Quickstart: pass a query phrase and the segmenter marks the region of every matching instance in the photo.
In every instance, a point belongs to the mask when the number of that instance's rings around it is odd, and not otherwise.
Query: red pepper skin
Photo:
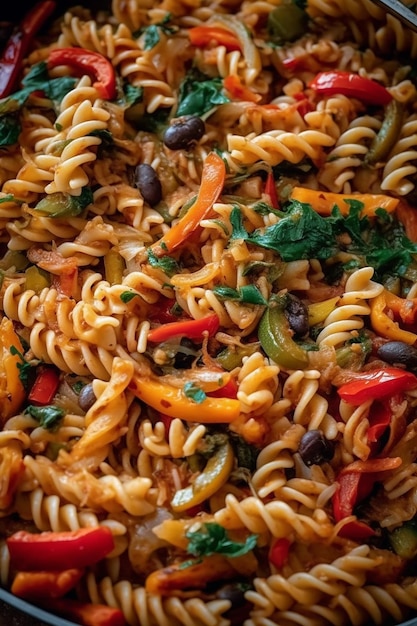
[[[50,69],[62,65],[67,65],[78,72],[85,73],[96,79],[93,85],[97,90],[103,99],[111,100],[116,97],[116,78],[114,69],[110,61],[98,52],[88,50],[81,48],[58,48],[51,51],[48,58],[48,68]]]
[[[17,531],[6,540],[9,551],[12,568],[21,571],[41,571],[83,568],[99,561],[112,551],[114,547],[114,540],[110,529],[104,526],[90,528],[84,528],[74,531],[31,533],[24,531]]]
[[[32,405],[43,406],[51,404],[59,385],[60,381],[59,374],[57,370],[51,367],[47,367],[39,372],[31,389],[28,396],[28,400]]]
[[[243,84],[239,77],[236,75],[229,75],[223,79],[223,84],[225,88],[233,98],[238,100],[256,103],[260,101],[263,97],[259,94],[257,94]]]
[[[87,603],[72,599],[66,598],[54,598],[49,600],[43,607],[49,611],[58,614],[83,626],[127,626],[127,623],[121,610],[105,605]]]
[[[202,340],[206,332],[209,336],[213,336],[217,331],[220,325],[220,321],[218,315],[214,314],[200,319],[172,322],[150,330],[148,334],[148,341],[155,343],[160,343],[177,336],[186,336],[190,339]]]
[[[291,542],[286,538],[280,538],[275,540],[271,547],[269,551],[268,557],[270,562],[275,568],[280,569],[287,563],[288,559]]]
[[[368,104],[385,106],[392,100],[392,96],[385,87],[373,80],[348,72],[334,70],[318,73],[313,80],[309,83],[309,87],[313,89],[318,93],[324,95],[330,95],[341,94],[351,98],[356,98]]]
[[[0,98],[5,98],[13,92],[18,77],[21,70],[21,64],[35,35],[50,15],[52,14],[56,7],[56,2],[51,0],[39,1],[25,16],[18,28],[18,31],[12,34],[8,40],[3,51],[0,61]]]
[[[380,439],[391,422],[392,412],[389,406],[388,402],[382,402],[374,401],[371,411],[368,418],[370,425],[367,432],[367,441],[368,445],[377,443]]]
[[[279,202],[274,177],[272,172],[268,172],[264,190],[266,195],[268,195],[270,199],[271,205],[274,209],[280,209]]]
[[[383,369],[373,370],[360,374],[356,379],[344,384],[337,390],[341,399],[353,405],[358,406],[364,402],[371,400],[375,400],[413,389],[417,387],[417,378],[413,373],[398,368],[388,367]]]
[[[227,383],[215,391],[207,392],[207,396],[212,397],[226,398],[237,399],[238,385],[235,379],[231,377]]]
[[[197,26],[189,29],[188,34],[191,44],[197,47],[205,47],[214,42],[219,45],[223,45],[228,52],[233,51],[240,50],[241,48],[240,42],[234,33],[225,28],[218,26],[205,25],[201,26]]]
[[[383,471],[388,471],[401,465],[401,459],[397,457],[382,458],[370,459],[366,461],[356,461],[347,466],[341,471],[336,480],[338,487],[332,498],[333,513],[336,523],[352,515],[355,506],[364,500],[371,492],[375,483],[379,477],[379,473]],[[343,526],[340,530],[338,534],[344,537],[355,540],[365,540],[375,534],[374,530],[364,523],[359,520],[353,520]]]

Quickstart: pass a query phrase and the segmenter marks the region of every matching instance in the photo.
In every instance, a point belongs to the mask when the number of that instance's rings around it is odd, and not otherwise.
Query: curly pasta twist
[[[403,124],[400,137],[394,146],[390,154],[384,167],[382,176],[381,189],[385,191],[394,191],[401,196],[405,195],[415,188],[414,182],[408,178],[417,171],[415,163],[417,156],[416,143],[417,117],[413,114]]]
[[[254,605],[253,616],[258,617],[263,616],[270,617],[276,609],[283,611],[290,609],[296,602],[304,606],[314,605],[320,601],[324,596],[337,597],[350,587],[361,587],[366,581],[366,571],[376,566],[377,562],[371,558],[368,546],[363,545],[354,548],[349,552],[330,563],[323,562],[312,567],[310,571],[295,573],[286,579],[278,574],[273,575],[266,579],[259,578],[254,580],[255,591],[250,591],[245,595]]]
[[[346,132],[342,133],[336,142],[335,147],[328,153],[327,160],[319,175],[319,182],[331,191],[349,193],[352,186],[350,182],[355,176],[355,169],[361,166],[368,151],[369,145],[375,137],[381,126],[381,121],[369,116],[363,116],[351,122]]]
[[[370,313],[370,309],[366,301],[379,295],[383,290],[383,286],[371,280],[374,272],[373,268],[369,267],[364,267],[354,272],[348,279],[345,286],[345,292],[339,302],[335,310],[330,313],[324,322],[324,327],[316,339],[319,345],[337,346],[345,342],[351,338],[355,332],[363,327],[364,322],[361,316],[368,316]]]
[[[168,434],[164,422],[158,422],[153,426],[149,419],[141,422],[139,429],[139,440],[143,449],[151,455],[158,456],[168,456],[174,458],[180,458],[189,456],[195,453],[198,446],[206,432],[206,428],[201,424],[195,427],[187,429],[180,419],[174,419],[170,424]]]
[[[242,165],[248,165],[261,160],[266,162],[273,167],[285,160],[291,163],[298,163],[307,156],[313,160],[317,159],[321,156],[323,147],[332,147],[336,140],[325,133],[313,130],[306,130],[299,133],[290,133],[283,131],[271,131],[258,136],[252,133],[245,137],[234,135],[228,135],[228,149],[233,159]]]

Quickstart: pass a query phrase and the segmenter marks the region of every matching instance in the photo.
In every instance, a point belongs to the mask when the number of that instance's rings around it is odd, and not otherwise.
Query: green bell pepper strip
[[[262,347],[268,357],[284,368],[292,370],[305,369],[309,363],[307,352],[300,347],[293,339],[289,323],[285,314],[285,306],[282,300],[278,299],[270,304],[264,313],[260,321],[258,329],[258,337]]]
[[[371,143],[369,150],[365,158],[365,163],[369,165],[373,165],[385,160],[393,147],[399,136],[402,125],[404,108],[402,104],[393,99],[387,105],[384,119],[379,131]]]

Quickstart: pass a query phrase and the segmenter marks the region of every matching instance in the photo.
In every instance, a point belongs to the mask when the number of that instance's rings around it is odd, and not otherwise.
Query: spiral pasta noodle
[[[416,35],[370,0],[309,0],[305,3],[270,0],[107,0],[97,7],[40,3],[33,9],[41,23],[0,102],[0,585],[5,591],[50,611],[52,620],[64,617],[82,625],[98,623],[104,610],[112,623],[135,626],[365,626],[369,623],[392,626],[417,614],[415,527],[417,518],[416,348],[417,342],[416,115]],[[45,541],[59,546],[45,566],[39,546]],[[69,588],[51,589],[64,578]],[[49,585],[37,586],[44,574]],[[83,546],[82,558],[72,546]]]

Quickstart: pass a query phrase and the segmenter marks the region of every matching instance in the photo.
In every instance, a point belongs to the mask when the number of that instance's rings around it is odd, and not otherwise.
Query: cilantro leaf
[[[206,522],[200,530],[186,533],[186,537],[189,539],[188,552],[196,556],[208,556],[216,553],[224,555],[228,557],[237,557],[246,554],[255,548],[257,541],[257,535],[249,535],[244,543],[234,541],[229,538],[225,529],[218,523]]]
[[[177,261],[170,256],[166,255],[160,258],[155,255],[149,248],[148,253],[148,260],[150,265],[154,268],[158,268],[162,270],[167,276],[172,276],[179,272],[179,267]]]
[[[53,430],[58,426],[58,422],[64,417],[65,413],[63,409],[55,405],[51,405],[39,406],[30,405],[25,409],[24,413],[29,415],[39,421],[41,427],[49,430]]]
[[[199,387],[193,382],[186,382],[183,387],[184,395],[198,404],[201,404],[207,397],[203,389]]]
[[[213,288],[213,292],[222,300],[235,300],[244,303],[259,305],[266,305],[267,302],[256,285],[246,285],[236,290],[226,286],[218,286]]]

